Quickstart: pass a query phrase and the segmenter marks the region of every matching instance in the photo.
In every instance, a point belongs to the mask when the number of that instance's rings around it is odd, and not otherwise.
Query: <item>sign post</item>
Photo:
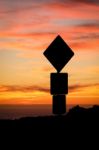
[[[66,99],[65,95],[68,94],[68,74],[66,73],[60,73],[60,72],[62,69],[68,62],[72,57],[74,54],[72,50],[70,48],[60,36],[58,35],[55,39],[49,46],[45,51],[44,54],[45,56],[56,69],[57,71],[57,73],[51,73],[50,78],[50,92],[52,96],[53,94],[53,113],[56,114],[64,114],[66,111]]]

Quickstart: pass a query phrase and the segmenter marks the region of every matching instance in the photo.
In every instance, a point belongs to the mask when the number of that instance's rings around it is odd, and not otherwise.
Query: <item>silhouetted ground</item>
[[[66,140],[64,141],[66,142],[68,138],[68,140],[73,141],[77,138],[77,140],[81,140],[84,144],[84,141],[90,138],[93,139],[97,137],[98,140],[99,132],[99,106],[94,106],[91,108],[87,109],[77,106],[73,108],[65,115],[56,116],[40,117],[33,117],[23,118],[15,120],[0,120],[0,133],[2,136],[3,139],[3,134],[6,139],[10,138],[13,139],[18,136],[17,141],[20,139],[20,141],[24,139],[23,138],[32,140],[32,142],[37,141],[41,141],[41,140],[45,142],[46,140],[49,144],[53,141],[55,145],[55,142],[56,140],[58,145],[62,139]]]
[[[27,129],[31,130],[30,129],[34,130],[36,129],[40,130],[42,129],[47,130],[49,128],[53,130],[57,130],[58,128],[63,129],[65,129],[69,124],[71,127],[72,123],[74,126],[78,124],[79,122],[79,125],[90,125],[94,123],[95,124],[96,122],[96,126],[99,122],[99,106],[95,106],[97,105],[94,106],[90,108],[84,108],[77,106],[76,106],[70,110],[67,114],[63,115],[48,116],[40,117],[26,117],[18,119],[12,120],[0,120],[0,129],[6,129],[4,130],[10,129],[15,130],[13,129],[17,129],[17,128],[22,130]]]

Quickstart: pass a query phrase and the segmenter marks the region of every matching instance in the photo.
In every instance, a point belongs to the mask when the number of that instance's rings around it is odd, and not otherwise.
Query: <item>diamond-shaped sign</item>
[[[59,73],[62,69],[68,62],[72,57],[74,54],[74,53],[70,48],[60,36],[58,35],[55,39],[49,46],[45,51],[44,54],[45,56],[56,69]]]

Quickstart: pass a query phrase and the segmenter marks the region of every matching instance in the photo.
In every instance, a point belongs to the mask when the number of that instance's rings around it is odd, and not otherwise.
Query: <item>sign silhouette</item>
[[[50,93],[53,95],[62,94],[60,95],[64,94],[68,94],[68,74],[66,73],[51,73],[51,78],[50,76],[51,80],[51,86],[50,84],[51,88]]]
[[[66,99],[65,94],[68,94],[68,74],[66,73],[60,73],[60,72],[62,69],[68,62],[72,57],[74,54],[74,53],[71,49],[65,42],[61,37],[61,36],[58,35],[55,39],[44,52],[45,57],[49,60],[52,65],[56,68],[57,72],[58,73],[51,73],[50,79],[51,83],[50,81],[50,88],[51,86],[50,92],[53,96],[53,113],[56,114],[64,114],[66,111]]]
[[[49,60],[52,65],[56,68],[57,72],[60,72],[62,69],[68,62],[72,57],[74,54],[72,50],[70,48],[60,36],[58,35],[55,39],[49,46],[44,53],[45,57]]]

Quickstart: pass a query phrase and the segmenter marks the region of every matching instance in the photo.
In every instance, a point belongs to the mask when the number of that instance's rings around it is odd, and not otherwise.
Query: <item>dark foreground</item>
[[[81,140],[83,143],[85,139],[89,138],[94,139],[97,137],[98,140],[99,138],[96,136],[99,136],[99,106],[94,106],[91,108],[87,109],[77,106],[73,108],[65,115],[56,116],[40,117],[33,117],[23,118],[16,120],[0,120],[0,133],[2,138],[2,140],[4,135],[4,140],[7,139],[9,139],[11,136],[11,140],[15,139],[17,136],[17,142],[20,138],[21,140],[21,141],[25,138],[26,142],[29,139],[31,139],[33,143],[33,141],[46,141],[50,143],[53,140],[51,139],[55,140],[53,142],[57,141],[57,145],[63,138],[64,140],[68,139],[71,141],[75,140],[77,137],[77,140]]]
[[[12,120],[0,120],[0,129],[5,130],[11,130],[15,132],[16,132],[17,129],[22,131],[26,130],[25,131],[39,132],[43,132],[43,130],[49,132],[49,128],[50,129],[54,131],[57,132],[57,130],[60,131],[60,129],[66,131],[68,126],[72,130],[74,128],[82,126],[86,128],[87,126],[92,127],[90,126],[95,126],[96,129],[99,124],[99,106],[94,106],[88,109],[77,106],[73,108],[65,115],[57,115],[53,116],[35,117],[28,117]]]

